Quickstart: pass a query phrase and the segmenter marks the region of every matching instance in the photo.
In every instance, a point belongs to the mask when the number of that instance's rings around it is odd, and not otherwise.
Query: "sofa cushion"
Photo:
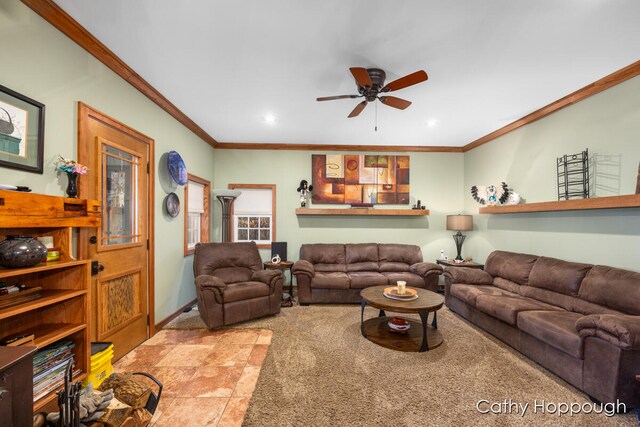
[[[587,264],[563,261],[558,259],[541,256],[535,263],[529,275],[528,285],[533,287],[542,288],[567,295],[577,296],[582,281],[593,265]]]
[[[364,244],[346,244],[345,247],[346,267],[347,271],[367,271],[378,272],[378,245],[374,243],[366,243]]]
[[[346,273],[342,272],[316,272],[315,276],[312,279],[310,284],[311,288],[334,289],[348,289],[350,284],[349,279]]]
[[[531,299],[519,296],[504,295],[479,295],[476,299],[476,308],[481,311],[512,325],[517,325],[517,314],[522,311],[535,310],[561,310],[560,308]]]
[[[578,294],[581,299],[597,304],[612,308],[628,314],[640,315],[640,273],[630,271],[606,266],[594,266],[588,273],[583,281]]]
[[[300,258],[308,261],[313,264],[316,271],[333,272],[337,271],[342,272],[346,272],[345,259],[345,244],[302,244],[300,251]]]
[[[505,279],[500,277],[495,277],[493,280],[493,286],[497,287],[504,290],[517,294],[520,293],[520,290],[523,286],[510,280]]]
[[[457,284],[452,284],[450,287],[450,293],[457,298],[474,307],[476,306],[476,300],[479,295],[503,295],[514,296],[518,295],[490,285],[479,285]]]
[[[237,283],[229,284],[225,287],[223,295],[224,303],[239,301],[255,298],[268,296],[270,293],[270,289],[269,285],[261,282],[249,281]]]
[[[485,271],[495,277],[500,277],[517,283],[525,286],[528,282],[529,275],[532,268],[538,257],[533,255],[501,251],[495,251],[490,254],[485,263]]]
[[[379,262],[379,272],[404,272],[409,271],[410,265],[424,261],[423,259],[420,247],[415,245],[395,244],[378,244]]]
[[[356,289],[361,289],[373,286],[384,286],[388,285],[388,278],[384,275],[380,273],[376,272],[348,272],[347,275],[350,281],[350,287]]]
[[[579,335],[575,325],[577,320],[583,317],[581,314],[571,312],[559,311],[534,311],[522,311],[518,313],[517,323],[520,330],[574,357],[582,359],[583,355],[583,340]]]
[[[398,281],[405,281],[407,286],[414,287],[425,288],[425,283],[423,278],[413,273],[407,272],[382,272],[382,274],[387,277],[389,286],[390,285],[395,287]]]

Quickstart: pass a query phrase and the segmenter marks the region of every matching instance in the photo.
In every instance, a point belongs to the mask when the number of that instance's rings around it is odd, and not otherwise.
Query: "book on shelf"
[[[35,335],[32,333],[25,332],[27,333],[21,333],[15,334],[5,337],[0,340],[0,345],[5,346],[20,346],[31,342],[35,339]]]
[[[20,290],[9,292],[8,290],[4,293],[0,293],[0,309],[8,307],[30,301],[36,299],[40,298],[41,294],[42,287],[38,286],[34,287],[27,287],[23,285],[12,285],[18,288]],[[8,285],[0,288],[0,292],[3,289],[7,289]]]
[[[41,350],[34,355],[33,364],[33,378],[34,402],[61,386],[64,382],[66,370],[69,362],[74,360],[74,352],[75,344],[71,341],[62,341],[50,345]],[[80,373],[81,369],[74,369],[73,374],[74,377]]]

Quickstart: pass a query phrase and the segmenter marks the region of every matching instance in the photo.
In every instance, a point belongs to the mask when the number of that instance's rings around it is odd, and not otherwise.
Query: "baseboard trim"
[[[170,322],[179,316],[186,308],[190,307],[196,303],[198,301],[195,299],[192,300],[181,307],[176,311],[155,325],[155,331],[156,333],[161,330]]]

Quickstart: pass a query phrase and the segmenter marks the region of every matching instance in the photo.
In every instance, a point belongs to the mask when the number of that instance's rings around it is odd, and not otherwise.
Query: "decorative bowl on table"
[[[390,329],[392,332],[405,333],[410,329],[411,325],[408,321],[402,318],[397,317],[393,317],[392,319],[388,321],[388,325]]]
[[[394,287],[388,287],[384,289],[383,294],[386,297],[391,299],[405,301],[409,301],[414,300],[418,298],[417,291],[411,288],[406,288],[404,294],[400,294],[397,287],[393,286]]]

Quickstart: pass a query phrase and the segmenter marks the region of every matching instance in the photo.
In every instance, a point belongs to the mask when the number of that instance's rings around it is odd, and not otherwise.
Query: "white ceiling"
[[[452,146],[462,146],[640,59],[640,0],[393,0],[268,0],[54,0],[62,8],[219,142]],[[414,103],[404,112],[378,103],[378,131],[374,132],[375,108],[371,103],[358,118],[346,118],[360,100],[350,99],[316,103],[315,97],[358,93],[349,66],[378,67],[387,71],[387,82],[423,68],[429,75],[429,81],[392,93]],[[263,120],[270,114],[277,119],[272,125]],[[430,119],[439,121],[435,128],[425,125]]]

